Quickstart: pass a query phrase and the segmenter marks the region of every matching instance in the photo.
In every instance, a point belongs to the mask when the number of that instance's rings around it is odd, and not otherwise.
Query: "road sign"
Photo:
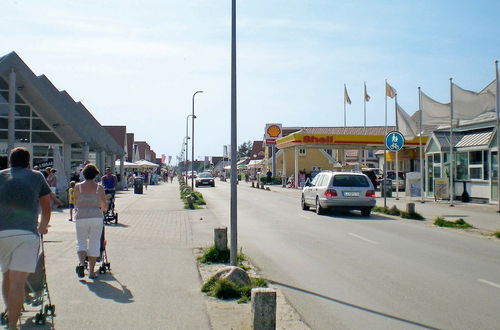
[[[385,138],[385,144],[388,150],[393,151],[397,151],[401,150],[404,145],[405,141],[404,137],[400,132],[396,131],[392,131],[387,134]]]

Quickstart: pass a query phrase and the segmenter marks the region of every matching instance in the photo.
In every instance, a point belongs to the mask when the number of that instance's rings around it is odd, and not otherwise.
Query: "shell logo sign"
[[[265,131],[265,136],[266,144],[276,144],[276,139],[282,137],[282,125],[280,124],[266,124]]]

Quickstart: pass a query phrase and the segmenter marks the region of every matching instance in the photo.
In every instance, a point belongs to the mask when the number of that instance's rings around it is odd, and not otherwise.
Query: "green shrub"
[[[389,209],[386,207],[377,206],[373,207],[372,211],[374,212],[378,212],[382,213],[387,214],[387,213]]]
[[[401,212],[397,207],[398,206],[394,205],[389,209],[387,210],[387,214],[389,215],[398,216],[402,213]]]
[[[243,303],[249,301],[251,296],[251,290],[256,287],[267,287],[267,281],[261,278],[251,278],[251,282],[250,285],[244,286],[240,286],[236,284],[225,279],[216,279],[212,276],[207,282],[202,285],[201,291],[211,296],[221,299],[228,299],[239,298],[238,303]]]
[[[500,239],[500,231],[496,231],[498,232],[494,232],[493,235],[494,236]]]
[[[206,264],[215,263],[230,263],[230,249],[225,251],[221,251],[217,250],[216,245],[209,246],[211,247],[203,249],[202,256],[196,259],[202,263],[208,263]],[[237,262],[239,267],[244,268],[242,262],[246,260],[245,255],[240,251],[237,255]]]
[[[424,220],[425,218],[423,216],[416,212],[414,213],[409,213],[405,211],[400,211],[400,216],[403,218],[417,220]]]
[[[474,227],[466,222],[461,218],[456,220],[457,221],[448,221],[440,217],[439,217],[435,219],[434,224],[434,225],[442,227],[457,228],[461,229],[470,228],[474,228]]]
[[[273,176],[272,178],[271,176],[271,180],[270,184],[282,184],[282,177],[280,176]],[[259,179],[261,183],[265,184],[269,183],[267,181],[267,177],[263,176],[259,178]]]

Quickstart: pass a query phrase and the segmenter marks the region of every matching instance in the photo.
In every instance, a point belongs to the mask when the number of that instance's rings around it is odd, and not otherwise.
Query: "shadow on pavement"
[[[353,308],[369,313],[371,313],[379,316],[388,318],[405,323],[424,328],[429,329],[434,329],[436,330],[440,328],[432,327],[432,326],[391,315],[371,309],[357,305],[349,303],[348,302],[333,298],[314,292],[307,290],[295,287],[287,284],[275,281],[269,279],[265,279],[268,281],[276,285],[297,291],[303,293],[315,296],[332,302]]]
[[[110,273],[100,274],[98,278],[93,281],[81,281],[82,283],[87,285],[90,291],[91,291],[99,297],[105,299],[110,299],[116,302],[121,303],[130,303],[134,302],[132,293],[128,288],[119,281]],[[119,289],[107,282],[116,282],[120,287]]]
[[[125,228],[129,227],[129,225],[120,223],[114,224],[114,223],[112,224],[106,224],[107,227],[120,227]]]
[[[339,210],[340,211],[329,211],[324,214],[320,215],[324,217],[334,218],[340,220],[344,220],[367,221],[393,221],[394,219],[380,215],[375,215],[373,214],[367,217],[363,216],[358,213],[354,213],[353,211],[346,211],[348,210],[343,211]]]
[[[29,317],[24,324],[20,325],[19,329],[23,330],[34,329],[41,329],[39,330],[48,329],[55,329],[55,325],[51,319],[50,317],[47,317],[46,323],[43,325],[37,325],[33,323],[33,322],[35,318],[33,315],[33,317]]]

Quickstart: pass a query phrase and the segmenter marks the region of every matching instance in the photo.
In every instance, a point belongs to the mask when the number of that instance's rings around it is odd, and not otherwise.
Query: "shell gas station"
[[[358,171],[367,167],[378,168],[383,167],[386,133],[393,131],[397,128],[393,126],[345,127],[318,127],[282,128],[280,124],[267,124],[265,132],[265,142],[267,146],[271,146],[271,152],[266,152],[266,157],[268,168],[274,167],[276,173],[287,178],[290,177],[300,184],[296,187],[302,187],[305,174],[324,170],[347,171]],[[423,136],[422,138],[416,137],[406,140],[403,149],[398,152],[399,172],[419,171],[420,158],[418,151],[420,145],[425,146],[428,138]],[[396,157],[394,152],[386,151],[387,171],[394,170]]]

